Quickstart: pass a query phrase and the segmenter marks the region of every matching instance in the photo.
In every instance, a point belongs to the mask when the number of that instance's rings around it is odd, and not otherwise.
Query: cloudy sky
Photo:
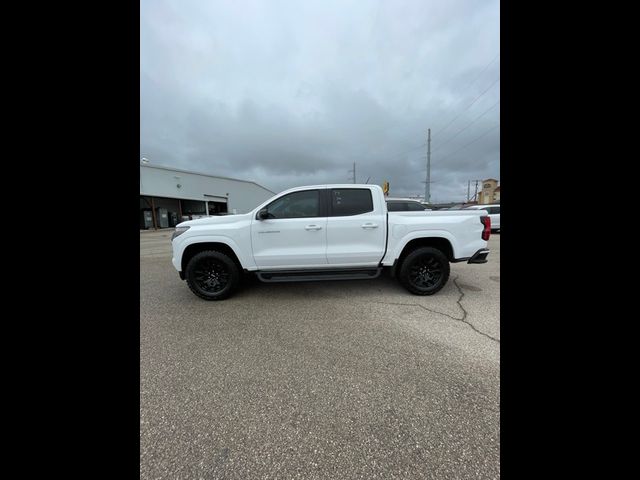
[[[352,182],[351,166],[356,162],[357,181],[380,184],[388,179],[393,196],[425,194],[427,128],[432,128],[431,201],[462,201],[466,196],[468,179],[500,178],[500,99],[499,2],[495,0],[176,0],[141,0],[140,18],[140,155],[155,164],[255,181],[276,192],[297,185]]]

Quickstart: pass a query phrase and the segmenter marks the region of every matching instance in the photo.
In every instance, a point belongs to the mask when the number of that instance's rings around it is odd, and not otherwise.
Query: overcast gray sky
[[[427,127],[432,129],[431,201],[461,201],[466,197],[467,179],[500,178],[499,119],[500,110],[499,5],[498,0],[275,0],[251,1],[141,0],[140,31],[140,155],[156,164],[255,181],[276,192],[298,185],[329,183],[350,183],[352,163],[356,161],[357,181],[380,184],[388,179],[394,197],[425,193]]]

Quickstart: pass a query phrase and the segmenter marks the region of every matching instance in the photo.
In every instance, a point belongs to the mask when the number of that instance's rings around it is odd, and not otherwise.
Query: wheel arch
[[[455,259],[453,247],[451,243],[447,238],[441,237],[424,237],[422,238],[418,238],[411,240],[405,245],[392,267],[392,274],[394,277],[401,267],[402,263],[409,253],[410,253],[418,248],[427,247],[435,248],[441,251],[450,263]]]
[[[181,272],[186,272],[186,267],[191,258],[202,251],[213,250],[223,253],[231,258],[241,271],[244,269],[238,257],[232,247],[227,244],[220,242],[197,242],[189,245],[183,250],[181,261]]]

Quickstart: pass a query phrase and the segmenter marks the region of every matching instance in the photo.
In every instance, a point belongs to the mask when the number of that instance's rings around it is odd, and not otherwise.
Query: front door
[[[260,269],[290,269],[326,266],[328,262],[326,257],[327,237],[327,218],[321,200],[320,190],[315,189],[289,193],[271,202],[267,207],[269,218],[262,220],[252,218],[251,234],[253,253],[256,264]]]

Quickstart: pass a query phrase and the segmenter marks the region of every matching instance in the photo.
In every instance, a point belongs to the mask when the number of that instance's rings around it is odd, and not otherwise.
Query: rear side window
[[[331,216],[347,216],[365,213],[373,211],[373,203],[370,189],[331,189]]]
[[[491,207],[487,209],[489,210],[488,213],[491,214],[500,214],[500,207]]]

